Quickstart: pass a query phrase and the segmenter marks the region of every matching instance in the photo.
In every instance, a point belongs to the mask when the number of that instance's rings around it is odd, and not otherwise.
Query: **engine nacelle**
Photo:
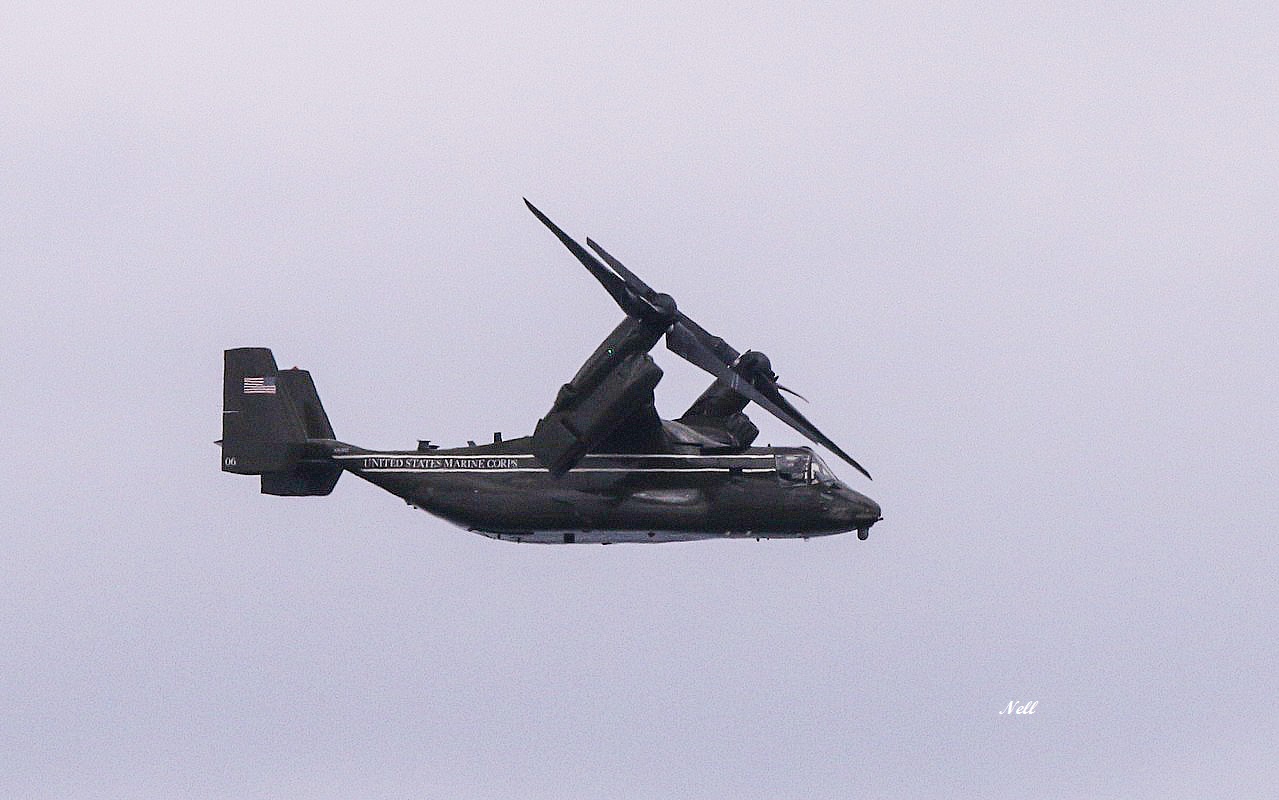
[[[532,440],[532,454],[554,475],[562,475],[605,439],[649,397],[663,373],[647,353],[637,353],[629,356],[610,370],[605,378],[586,392],[571,397],[563,396],[557,400],[556,409],[538,422]]]

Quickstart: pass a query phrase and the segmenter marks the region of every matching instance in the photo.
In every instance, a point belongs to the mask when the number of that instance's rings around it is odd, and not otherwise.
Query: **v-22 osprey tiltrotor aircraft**
[[[470,530],[496,539],[543,543],[669,542],[713,538],[804,538],[856,530],[862,540],[882,515],[879,505],[841,482],[809,447],[753,447],[758,430],[742,411],[752,401],[870,478],[860,465],[820,431],[787,400],[765,354],[755,351],[739,352],[682,313],[671,296],[655,291],[588,237],[586,250],[526,200],[529,208],[601,284],[626,315],[559,393],[531,436],[443,450],[423,440],[415,450],[368,450],[337,440],[307,370],[279,370],[269,348],[240,348],[225,351],[222,470],[260,476],[262,493],[286,496],[329,495],[344,470],[364,479],[417,507]],[[662,420],[655,409],[653,391],[663,373],[648,353],[664,335],[667,348],[716,378],[678,420]]]

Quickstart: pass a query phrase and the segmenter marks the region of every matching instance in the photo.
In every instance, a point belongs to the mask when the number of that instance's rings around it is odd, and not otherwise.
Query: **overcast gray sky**
[[[618,8],[580,4],[147,4],[9,4],[0,27],[0,259],[3,291],[4,529],[0,546],[0,795],[18,797],[1120,797],[1274,796],[1276,791],[1276,397],[1279,18],[1272,4],[1129,4],[1120,8],[995,4],[961,11],[949,3],[714,4],[648,3]],[[809,396],[811,417],[877,477],[842,476],[885,508],[871,538],[603,547],[523,547],[464,533],[348,476],[329,498],[277,499],[219,468],[221,350],[256,345],[312,371],[339,438],[378,448],[524,434],[619,315],[615,305],[521,205],[525,194],[575,236],[591,235],[735,346],[766,349],[783,380]],[[677,416],[707,379],[661,350],[660,409]],[[756,412],[766,443],[797,438]],[[999,716],[1009,701],[1040,701],[1033,716]]]

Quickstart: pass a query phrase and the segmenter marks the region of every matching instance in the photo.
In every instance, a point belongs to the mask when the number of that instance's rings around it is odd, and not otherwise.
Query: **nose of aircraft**
[[[881,508],[874,500],[841,484],[839,493],[843,501],[842,515],[850,527],[857,530],[860,539],[866,539],[871,526],[882,518],[881,513]]]
[[[868,497],[852,490],[848,490],[851,496],[850,500],[855,510],[854,516],[856,519],[868,521],[872,523],[880,519],[882,509],[875,501]]]

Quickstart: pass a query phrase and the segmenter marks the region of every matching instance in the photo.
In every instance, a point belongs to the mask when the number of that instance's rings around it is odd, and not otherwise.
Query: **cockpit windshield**
[[[836,483],[837,479],[820,457],[815,454],[811,455],[811,479],[813,483],[828,484]]]

